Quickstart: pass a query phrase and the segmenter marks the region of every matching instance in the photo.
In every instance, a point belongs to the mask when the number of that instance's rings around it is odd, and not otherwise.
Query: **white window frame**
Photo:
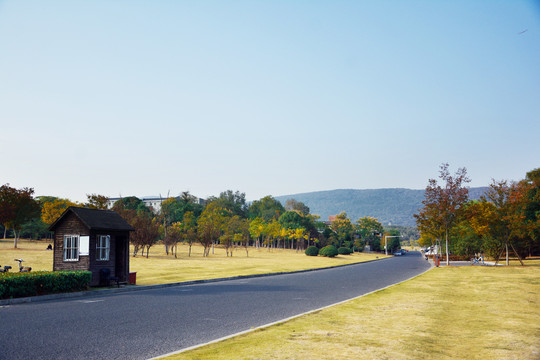
[[[108,261],[110,257],[110,235],[97,235],[96,238],[96,260],[101,261]]]
[[[79,235],[68,234],[64,235],[63,244],[63,260],[67,262],[72,262],[79,261]]]

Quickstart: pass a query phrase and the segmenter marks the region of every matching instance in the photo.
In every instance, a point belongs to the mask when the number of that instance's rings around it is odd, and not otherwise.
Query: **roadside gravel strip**
[[[161,359],[199,348],[208,345],[216,343],[242,335],[250,333],[260,329],[262,329],[290,321],[291,320],[335,306],[346,303],[353,300],[361,298],[374,293],[394,286],[415,278],[429,271],[435,267],[432,261],[430,264],[432,266],[421,273],[399,282],[370,292],[362,295],[345,300],[303,313],[296,315],[277,321],[259,326],[258,327],[243,331],[233,334],[211,341],[186,348],[173,352],[172,352],[148,359],[149,360],[154,360]]]

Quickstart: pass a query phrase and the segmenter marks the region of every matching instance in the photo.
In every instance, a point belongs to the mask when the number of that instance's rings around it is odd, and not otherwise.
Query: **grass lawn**
[[[165,255],[164,246],[158,245],[151,248],[149,258],[139,256],[130,258],[130,271],[137,271],[137,284],[144,285],[226,277],[244,275],[284,272],[335,266],[384,258],[384,254],[366,254],[340,255],[334,258],[318,257],[310,257],[301,252],[297,252],[293,250],[277,249],[271,250],[250,248],[248,257],[243,247],[235,250],[232,257],[227,257],[224,249],[220,247],[215,247],[214,254],[210,253],[209,257],[202,257],[202,247],[198,245],[192,247],[192,255],[188,257],[188,247],[184,245],[178,247],[178,259]]]
[[[540,265],[538,260],[531,263],[536,266],[486,267],[444,267],[434,269],[414,279],[381,291],[283,323],[173,356],[168,359],[390,359],[540,359]]]
[[[149,258],[138,255],[137,257],[130,256],[130,271],[137,271],[137,285],[147,285],[178,282],[202,279],[207,279],[245,275],[292,271],[341,265],[372,260],[386,257],[380,254],[366,254],[340,255],[334,258],[316,257],[308,257],[302,252],[280,249],[271,250],[250,248],[248,257],[243,247],[235,250],[232,257],[227,257],[224,249],[217,245],[213,254],[206,258],[202,257],[202,248],[199,244],[192,247],[192,254],[188,258],[188,246],[182,244],[178,249],[178,258],[166,254],[163,245],[155,245],[150,250]],[[17,249],[13,249],[13,240],[0,240],[0,265],[9,265],[13,267],[12,271],[18,271],[18,263],[12,259],[23,258],[23,265],[32,267],[33,271],[41,270],[52,271],[53,257],[53,251],[46,251],[48,242],[38,241],[20,240]]]

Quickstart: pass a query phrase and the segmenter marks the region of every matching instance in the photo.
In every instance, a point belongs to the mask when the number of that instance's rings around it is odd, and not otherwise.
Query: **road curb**
[[[81,292],[65,293],[26,297],[0,300],[0,306],[13,305],[39,302],[62,299],[86,297],[99,296],[136,291],[140,291],[179,286],[185,286],[234,280],[273,276],[310,272],[343,267],[368,263],[388,259],[392,257],[376,259],[362,262],[339,265],[321,268],[300,270],[288,272],[267,273],[263,274],[243,275],[230,277],[189,281],[163,284],[137,286],[137,285],[119,288],[115,288],[85,291]]]

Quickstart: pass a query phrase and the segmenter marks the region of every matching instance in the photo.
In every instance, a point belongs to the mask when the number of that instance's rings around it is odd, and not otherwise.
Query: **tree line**
[[[469,258],[478,254],[485,254],[498,262],[504,254],[508,266],[510,253],[515,254],[520,259],[540,254],[540,168],[529,171],[524,179],[519,181],[493,180],[488,189],[479,200],[469,200],[466,184],[470,181],[465,168],[459,168],[453,176],[450,172],[448,164],[441,164],[439,175],[440,185],[436,179],[430,179],[426,188],[422,209],[415,215],[417,226],[421,233],[420,243],[423,247],[438,244],[444,245],[447,263],[451,254]]]
[[[168,198],[162,201],[159,211],[145,205],[143,201],[136,197],[124,197],[115,202],[111,209],[120,214],[136,230],[130,234],[130,240],[133,246],[133,256],[139,254],[149,256],[149,250],[155,243],[162,242],[165,246],[166,253],[176,257],[179,242],[189,246],[188,257],[194,243],[200,243],[203,248],[203,256],[209,256],[217,244],[224,246],[227,256],[233,256],[233,251],[240,248],[249,256],[249,249],[265,247],[269,250],[280,248],[294,249],[300,251],[310,246],[322,247],[329,245],[348,248],[352,251],[362,251],[367,244],[374,251],[380,251],[384,246],[383,235],[399,235],[399,230],[394,229],[386,231],[376,218],[365,217],[352,222],[344,211],[336,217],[331,223],[319,221],[319,217],[310,213],[309,207],[303,203],[290,198],[284,206],[272,196],[267,196],[248,204],[243,192],[228,190],[215,197],[210,197],[200,204],[197,198],[187,192],[183,192],[180,196]],[[47,229],[69,206],[81,206],[99,209],[108,209],[108,198],[102,195],[92,194],[87,196],[87,202],[79,204],[66,199],[47,196],[32,199],[33,189],[15,189],[6,184],[0,188],[0,220],[4,228],[4,239],[9,228],[14,234],[16,248],[17,240],[21,235],[33,238],[41,238],[50,236]],[[388,246],[391,251],[401,248],[399,239],[394,237]],[[25,216],[14,217],[13,209],[17,208],[24,203]],[[20,197],[19,202],[13,200]]]

